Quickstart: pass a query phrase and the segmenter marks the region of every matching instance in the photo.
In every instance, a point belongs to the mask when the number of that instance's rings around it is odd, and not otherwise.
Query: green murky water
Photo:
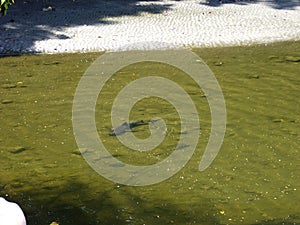
[[[158,115],[165,119],[168,129],[166,138],[160,147],[145,153],[131,152],[119,143],[115,137],[108,136],[108,129],[111,125],[109,111],[113,99],[122,86],[135,79],[147,75],[161,75],[179,82],[189,94],[195,103],[199,112],[201,128],[201,134],[196,152],[186,166],[174,176],[159,184],[143,187],[133,187],[118,185],[103,178],[90,168],[78,151],[72,129],[72,103],[76,87],[82,75],[100,53],[59,55],[25,56],[0,58],[1,66],[0,85],[0,154],[1,158],[0,195],[19,203],[25,211],[29,224],[43,225],[56,221],[62,225],[87,224],[275,224],[300,224],[300,157],[299,153],[300,139],[300,100],[300,42],[289,42],[263,46],[205,49],[194,50],[209,65],[219,82],[225,98],[227,110],[227,131],[221,150],[212,165],[203,172],[198,172],[198,165],[206,145],[210,130],[210,118],[208,104],[204,95],[186,75],[175,69],[164,65],[144,63],[127,67],[117,73],[102,91],[96,105],[96,122],[99,135],[112,154],[121,161],[138,165],[156,164],[171,153],[170,149],[175,146],[180,134],[179,116],[172,105],[158,98],[149,98],[138,102],[133,109],[130,116],[132,120],[149,119]],[[137,127],[134,134],[138,137],[144,138],[150,135],[147,126]]]

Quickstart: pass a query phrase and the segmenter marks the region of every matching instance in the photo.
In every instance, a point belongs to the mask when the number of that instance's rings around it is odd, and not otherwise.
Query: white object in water
[[[15,203],[6,201],[4,198],[0,197],[0,225],[26,225],[26,220],[23,212],[19,205]]]

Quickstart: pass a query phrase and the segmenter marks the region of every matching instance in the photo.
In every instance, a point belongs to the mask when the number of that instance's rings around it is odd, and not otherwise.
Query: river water
[[[0,195],[18,203],[24,209],[29,225],[45,225],[55,221],[61,225],[130,224],[136,225],[141,224],[300,224],[300,218],[300,170],[299,139],[300,107],[300,78],[299,74],[300,54],[300,42],[286,42],[260,46],[196,49],[192,50],[201,57],[214,73],[222,89],[226,103],[227,117],[226,135],[219,153],[209,168],[202,172],[198,172],[198,166],[209,136],[211,123],[208,103],[205,95],[183,72],[158,63],[147,62],[129,66],[116,73],[107,83],[100,94],[96,106],[95,119],[99,136],[111,154],[119,160],[133,165],[150,165],[162,160],[172,153],[180,135],[180,123],[178,113],[170,103],[158,98],[150,98],[137,102],[130,114],[130,120],[149,120],[158,115],[165,120],[168,130],[165,141],[154,150],[147,152],[132,152],[125,147],[113,136],[108,135],[111,126],[110,113],[112,102],[119,90],[132,80],[149,75],[159,75],[180,83],[194,101],[200,118],[201,132],[195,153],[185,167],[176,174],[163,182],[148,186],[135,187],[118,184],[102,177],[89,166],[80,153],[74,137],[72,125],[72,105],[77,84],[86,70],[101,53],[42,55],[28,55],[0,58],[1,65],[0,86],[0,116],[1,120],[0,133]],[[150,135],[148,126],[140,126],[135,129],[134,135],[140,138],[145,138]]]

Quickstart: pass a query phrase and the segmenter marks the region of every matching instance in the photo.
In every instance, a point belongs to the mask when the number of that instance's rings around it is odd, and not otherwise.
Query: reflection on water
[[[136,104],[130,116],[132,120],[151,120],[155,115],[165,119],[167,128],[166,139],[159,147],[149,152],[130,151],[117,141],[116,137],[108,135],[111,126],[109,110],[115,95],[127,83],[140,77],[159,74],[180,83],[196,104],[200,119],[201,134],[196,152],[184,169],[166,181],[155,185],[144,187],[131,187],[115,184],[103,178],[90,168],[81,155],[76,145],[72,129],[72,103],[77,83],[86,69],[100,54],[86,54],[54,55],[8,57],[1,58],[0,93],[0,113],[1,117],[0,136],[1,173],[0,180],[0,195],[19,203],[26,212],[29,224],[49,224],[55,220],[60,224],[214,224],[300,224],[299,192],[300,188],[299,154],[300,90],[299,66],[300,62],[300,42],[290,42],[264,46],[206,49],[195,50],[213,70],[222,88],[227,108],[227,132],[221,151],[211,166],[203,172],[198,172],[198,165],[206,145],[210,130],[210,120],[209,109],[205,95],[182,72],[164,65],[144,63],[127,67],[117,73],[107,84],[99,96],[96,112],[96,122],[99,135],[114,157],[124,162],[139,165],[153,164],[166,158],[175,148],[180,135],[190,131],[188,127],[181,132],[178,114],[172,105],[165,101],[157,98],[144,99]],[[140,126],[135,129],[134,135],[144,139],[150,135],[148,126]]]

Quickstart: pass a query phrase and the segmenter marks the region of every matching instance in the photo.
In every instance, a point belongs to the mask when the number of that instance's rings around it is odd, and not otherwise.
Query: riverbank
[[[1,18],[0,54],[39,53],[65,53],[80,52],[113,51],[123,50],[127,48],[134,49],[152,49],[166,47],[204,47],[250,45],[260,43],[266,43],[291,40],[300,40],[300,3],[295,1],[244,1],[229,3],[209,3],[200,0],[172,1],[130,1],[126,2],[112,1],[103,1],[91,0],[87,5],[85,0],[71,1],[57,1],[27,1],[17,2],[10,9],[6,17]]]

